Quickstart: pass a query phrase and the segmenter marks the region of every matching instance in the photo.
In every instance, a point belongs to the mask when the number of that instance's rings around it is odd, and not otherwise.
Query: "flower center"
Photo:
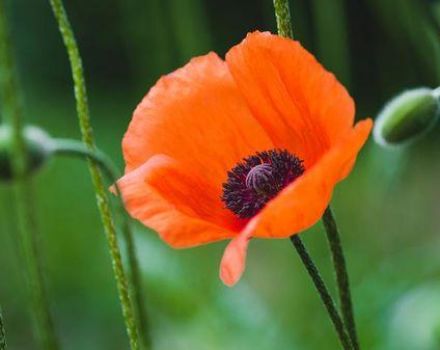
[[[228,208],[239,217],[243,219],[250,218],[255,215],[272,199],[284,188],[304,173],[305,170],[301,159],[285,150],[268,150],[270,151],[259,152],[254,155],[245,158],[229,171],[227,180],[223,185],[223,189],[222,200]]]
[[[272,172],[272,167],[269,163],[264,163],[253,167],[249,172],[246,177],[245,183],[247,188],[253,189],[257,192],[267,192],[270,188],[273,181]]]

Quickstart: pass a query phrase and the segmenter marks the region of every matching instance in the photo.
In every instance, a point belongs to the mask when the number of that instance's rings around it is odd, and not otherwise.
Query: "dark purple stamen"
[[[228,179],[223,185],[223,191],[222,200],[231,211],[241,218],[250,218],[256,214],[265,206],[267,202],[273,198],[284,188],[304,173],[303,161],[294,155],[285,150],[270,150],[263,152],[259,152],[252,156],[245,158],[228,172]]]

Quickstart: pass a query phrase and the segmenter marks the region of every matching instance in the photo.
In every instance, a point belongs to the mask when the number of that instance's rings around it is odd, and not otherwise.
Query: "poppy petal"
[[[196,183],[199,179],[192,178],[180,169],[176,161],[167,156],[157,154],[141,166],[125,175],[118,181],[126,207],[131,216],[137,219],[147,226],[157,231],[161,238],[173,247],[180,248],[193,246],[227,238],[233,237],[235,233],[223,227],[229,225],[225,216],[232,215],[227,212],[220,214],[215,212],[216,209],[210,206],[212,199],[209,189],[199,189],[204,183]],[[199,212],[194,211],[194,206],[185,204],[185,199],[190,200],[188,192],[192,190],[197,193],[203,190],[204,196],[198,196]],[[204,219],[202,213],[213,210],[212,216],[216,216],[215,220]],[[193,194],[192,200],[197,197]]]
[[[367,139],[372,127],[372,121],[368,119],[360,122],[348,133],[311,168],[306,171],[303,175],[283,190],[280,194],[267,204],[265,208],[253,219],[251,231],[253,236],[263,238],[284,238],[304,230],[315,224],[322,216],[330,201],[335,185],[349,174],[359,151]]]
[[[344,87],[337,81],[333,74],[326,71],[309,52],[304,49],[298,42],[268,33],[255,32],[248,35],[244,41],[231,49],[226,56],[226,61],[236,82],[254,115],[271,137],[276,147],[285,148],[305,160],[306,167],[312,165],[324,151],[337,141],[340,135],[344,135],[352,127],[354,118],[354,103]]]
[[[155,154],[165,154],[175,159],[187,167],[188,171],[206,179],[219,189],[226,178],[228,170],[244,157],[262,150],[274,148],[266,133],[252,115],[231,76],[226,64],[214,53],[192,59],[186,66],[166,76],[162,77],[144,98],[135,111],[132,120],[123,141],[123,151],[126,164],[126,173],[140,166]]]
[[[252,220],[247,229],[243,231],[228,244],[223,255],[220,266],[220,277],[224,284],[231,287],[237,283],[241,277],[245,269],[246,262],[247,248],[252,235]]]

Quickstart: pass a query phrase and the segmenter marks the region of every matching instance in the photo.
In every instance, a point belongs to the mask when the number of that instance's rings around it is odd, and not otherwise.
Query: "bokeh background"
[[[407,149],[383,150],[370,141],[362,152],[354,172],[335,192],[333,204],[342,233],[348,259],[360,336],[364,349],[440,350],[440,146],[438,128],[421,141]],[[170,249],[146,228],[136,225],[136,237],[156,350],[338,349],[338,343],[326,314],[289,240],[253,241],[250,246],[248,267],[243,280],[231,290],[218,280],[218,265],[226,242],[180,251]],[[271,0],[76,0],[65,2],[82,51],[88,83],[92,116],[98,144],[122,169],[121,140],[136,104],[160,76],[177,68],[194,56],[213,50],[222,55],[253,29],[276,31]],[[375,115],[390,97],[406,88],[421,86],[437,87],[440,80],[440,0],[296,0],[291,2],[295,36],[344,82],[356,101],[358,118]],[[105,240],[85,162],[75,159],[53,159],[36,177],[38,222],[45,254],[49,293],[57,330],[64,349],[128,349],[127,342]],[[79,138],[68,61],[47,0],[8,0],[7,7],[18,64],[27,121],[41,126],[54,136]],[[5,316],[10,349],[35,349],[20,260],[17,253],[17,238],[11,192],[7,184],[0,184],[0,301]],[[302,234],[330,286],[335,291],[325,237],[321,223]]]

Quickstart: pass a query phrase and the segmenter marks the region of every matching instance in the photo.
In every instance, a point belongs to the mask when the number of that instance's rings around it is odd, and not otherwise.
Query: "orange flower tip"
[[[250,229],[244,231],[231,241],[226,248],[220,264],[220,278],[226,286],[231,287],[235,285],[240,279],[245,269],[246,261],[247,249],[252,232]]]
[[[361,120],[360,120],[355,124],[354,129],[356,130],[363,135],[365,135],[364,137],[364,141],[368,141],[367,140],[375,124],[372,118],[366,118]]]
[[[231,270],[231,267],[225,264],[221,267],[220,274],[220,278],[225,285],[229,287],[233,287],[239,280],[240,279],[243,272],[243,271],[238,272],[238,273],[233,270]]]
[[[116,184],[113,184],[113,185],[109,187],[109,191],[114,195],[117,195],[117,191]]]

